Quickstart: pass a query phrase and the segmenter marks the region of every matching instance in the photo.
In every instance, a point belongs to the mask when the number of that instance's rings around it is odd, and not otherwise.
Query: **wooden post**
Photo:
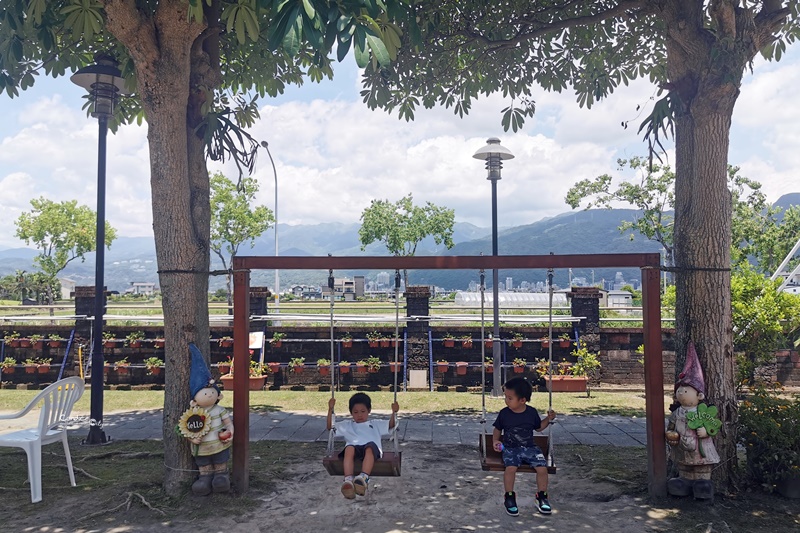
[[[644,341],[644,368],[646,411],[648,470],[648,490],[651,497],[666,497],[666,487],[667,478],[666,465],[665,418],[663,395],[664,391],[660,297],[660,271],[656,264],[642,269]]]
[[[234,355],[233,362],[233,415],[234,429],[232,481],[237,492],[242,495],[248,490],[249,482],[249,347],[250,271],[238,267],[234,258],[234,272],[233,276],[234,286],[234,327],[233,332],[234,342],[233,351]]]

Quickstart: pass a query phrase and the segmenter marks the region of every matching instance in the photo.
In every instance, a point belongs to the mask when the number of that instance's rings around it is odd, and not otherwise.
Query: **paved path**
[[[644,418],[631,418],[619,416],[593,416],[559,415],[552,434],[555,444],[574,444],[628,446],[643,446],[646,442],[646,422]],[[399,418],[398,433],[400,441],[439,444],[454,444],[477,445],[481,427],[478,417],[462,415],[421,415],[407,414]],[[250,441],[269,440],[285,440],[297,442],[326,442],[328,437],[325,427],[325,417],[317,414],[279,411],[250,414]],[[151,410],[106,414],[104,420],[105,434],[115,440],[162,439],[162,419],[161,410]],[[491,429],[493,414],[487,422],[487,430]],[[0,433],[5,428],[0,421]],[[379,418],[387,414],[375,414]]]

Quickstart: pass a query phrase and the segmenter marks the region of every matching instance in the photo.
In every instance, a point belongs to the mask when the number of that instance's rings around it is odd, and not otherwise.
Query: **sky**
[[[617,170],[617,159],[646,154],[646,146],[636,129],[651,108],[657,90],[643,79],[621,89],[589,110],[580,108],[573,93],[553,94],[534,89],[537,112],[518,133],[502,131],[500,110],[509,104],[499,94],[480,99],[465,119],[444,108],[417,111],[415,121],[407,122],[380,110],[370,111],[359,99],[359,74],[352,60],[335,66],[335,81],[292,88],[279,98],[261,100],[261,118],[251,132],[256,139],[267,141],[275,162],[278,186],[278,218],[279,224],[356,223],[372,199],[396,200],[411,192],[417,205],[429,201],[455,210],[456,221],[491,227],[491,190],[483,163],[471,157],[491,137],[497,137],[516,157],[505,162],[498,188],[498,226],[503,227],[526,224],[570,210],[563,199],[576,181],[610,173],[618,180],[634,178]],[[42,196],[55,201],[72,200],[96,209],[97,151],[98,124],[81,109],[83,90],[64,77],[39,79],[35,86],[14,99],[0,94],[0,249],[25,246],[15,235],[15,220],[30,208],[30,200]],[[800,111],[795,92],[800,83],[800,51],[796,45],[778,64],[757,60],[753,73],[746,73],[733,119],[729,163],[742,167],[742,174],[761,182],[769,200],[775,201],[784,193],[800,191]],[[111,225],[125,237],[153,236],[146,126],[128,125],[108,137],[106,214]],[[275,209],[275,178],[266,153],[261,153],[254,176],[261,186],[255,203]],[[239,175],[234,166],[211,163],[210,168],[234,179]],[[292,245],[281,241],[281,249]]]

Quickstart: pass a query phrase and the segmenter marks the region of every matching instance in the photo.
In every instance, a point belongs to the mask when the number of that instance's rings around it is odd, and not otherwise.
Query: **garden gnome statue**
[[[193,344],[189,344],[191,359],[190,384],[192,397],[191,406],[180,419],[179,431],[192,442],[192,452],[200,473],[199,478],[192,484],[192,492],[197,495],[207,495],[213,492],[226,492],[230,490],[230,481],[227,464],[229,459],[234,430],[231,419],[226,410],[218,404],[222,396],[220,391],[215,383],[199,349]]]
[[[713,499],[714,491],[711,476],[712,465],[719,463],[720,459],[711,437],[719,430],[721,423],[716,417],[717,409],[700,402],[704,399],[705,387],[704,379],[694,344],[690,341],[688,345],[685,366],[675,385],[675,398],[679,405],[670,416],[666,437],[671,449],[671,458],[678,468],[678,477],[670,479],[667,486],[669,494],[676,496],[687,496],[691,494],[697,499]]]

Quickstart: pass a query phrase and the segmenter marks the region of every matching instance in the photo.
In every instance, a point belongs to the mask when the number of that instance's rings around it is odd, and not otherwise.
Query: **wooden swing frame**
[[[663,385],[660,291],[660,255],[656,253],[601,254],[490,256],[442,256],[408,257],[373,256],[321,257],[270,257],[238,256],[233,259],[234,301],[234,358],[233,415],[236,431],[234,435],[232,481],[238,492],[243,493],[249,489],[249,469],[250,465],[249,438],[248,342],[250,303],[250,271],[271,269],[290,270],[411,270],[456,269],[468,270],[519,269],[616,268],[635,267],[641,269],[643,302],[645,387],[649,494],[654,497],[666,496],[666,455],[663,398]]]

